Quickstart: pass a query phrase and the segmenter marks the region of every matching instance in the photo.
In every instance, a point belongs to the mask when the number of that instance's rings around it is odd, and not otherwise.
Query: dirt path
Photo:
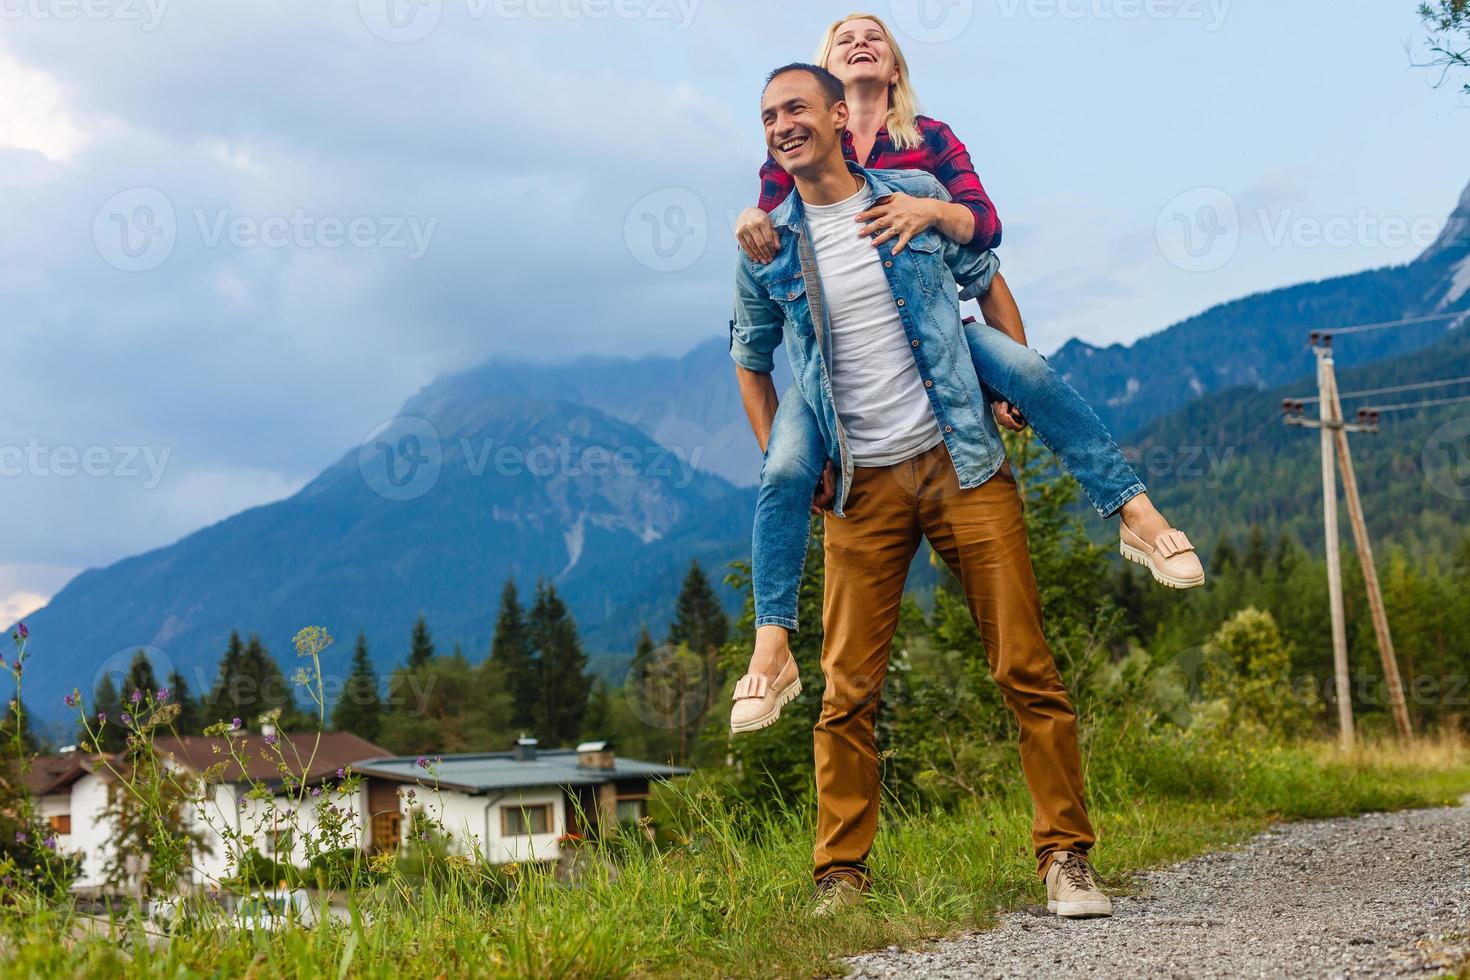
[[[1277,825],[1237,849],[1209,854],[1172,867],[1143,874],[1141,895],[1116,898],[1113,919],[1067,921],[1046,913],[1043,905],[1006,915],[997,928],[940,942],[929,951],[890,950],[851,959],[856,976],[863,977],[1306,977],[1431,976],[1453,971],[1470,956],[1470,806]]]

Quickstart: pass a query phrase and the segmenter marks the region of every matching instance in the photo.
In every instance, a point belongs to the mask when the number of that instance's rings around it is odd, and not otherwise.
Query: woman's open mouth
[[[877,64],[877,57],[868,52],[858,52],[849,58],[848,64],[852,65],[860,63],[870,63]]]

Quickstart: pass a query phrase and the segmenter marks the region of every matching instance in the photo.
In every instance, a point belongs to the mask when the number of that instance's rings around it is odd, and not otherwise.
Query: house
[[[588,742],[569,750],[539,750],[535,738],[521,738],[511,752],[452,755],[431,761],[407,757],[376,758],[358,764],[354,771],[373,782],[395,783],[402,803],[398,811],[374,808],[373,839],[381,840],[403,827],[403,819],[417,809],[453,837],[461,853],[478,853],[491,863],[557,860],[566,835],[589,838],[622,824],[636,823],[646,817],[651,782],[689,774],[688,769],[616,757],[609,742]]]
[[[274,860],[298,866],[307,863],[301,834],[315,832],[317,806],[324,801],[343,812],[344,844],[375,852],[398,850],[415,811],[423,813],[453,835],[459,852],[481,854],[492,863],[556,860],[565,834],[591,838],[607,828],[646,818],[650,781],[688,774],[688,769],[617,758],[608,742],[588,742],[572,750],[538,751],[536,739],[522,738],[511,752],[452,755],[421,766],[419,757],[392,757],[381,747],[349,733],[269,733],[222,736],[156,737],[155,752],[179,773],[209,779],[204,804],[187,814],[187,826],[204,841],[193,862],[192,879],[198,885],[215,885],[232,873],[229,838],[249,837],[248,845]],[[77,890],[100,891],[106,886],[105,868],[113,856],[115,829],[104,815],[121,762],[117,757],[76,751],[35,759],[26,782],[61,852],[82,855]],[[338,791],[340,769],[361,777],[352,792]],[[255,784],[268,787],[273,799],[258,799],[248,793]],[[282,760],[294,779],[289,787],[281,770]]]

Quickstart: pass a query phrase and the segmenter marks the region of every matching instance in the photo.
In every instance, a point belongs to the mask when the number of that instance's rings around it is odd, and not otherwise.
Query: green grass
[[[91,976],[396,977],[484,975],[585,976],[808,976],[841,972],[840,956],[892,944],[907,945],[992,922],[998,911],[1043,901],[1029,846],[1030,804],[1015,785],[947,812],[918,813],[889,802],[874,857],[875,895],[868,908],[827,922],[807,916],[812,813],[806,807],[757,816],[730,806],[712,788],[693,783],[666,795],[667,847],[629,839],[601,850],[581,886],[559,887],[538,869],[483,869],[452,861],[427,885],[390,873],[356,900],[361,915],[353,924],[256,936],[223,931],[178,934],[169,941],[149,940],[129,921],[93,933],[73,915],[0,904],[0,953],[10,975],[53,977]],[[1273,821],[1455,803],[1470,787],[1470,753],[1457,741],[1427,743],[1410,752],[1383,746],[1343,759],[1327,746],[1242,750],[1172,738],[1137,741],[1108,761],[1091,758],[1089,792],[1099,837],[1095,864],[1115,891],[1132,889],[1133,872],[1237,842]]]

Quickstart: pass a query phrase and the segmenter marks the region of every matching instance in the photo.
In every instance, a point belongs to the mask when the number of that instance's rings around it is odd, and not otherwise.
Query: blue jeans
[[[1040,354],[981,322],[965,325],[966,340],[979,378],[990,398],[1008,401],[1024,414],[1040,441],[1057,456],[1082,487],[1101,517],[1110,517],[1145,488],[1090,405]],[[752,567],[756,626],[777,625],[796,631],[799,586],[809,541],[811,499],[828,455],[815,414],[794,385],[780,400],[763,463],[754,525]]]

